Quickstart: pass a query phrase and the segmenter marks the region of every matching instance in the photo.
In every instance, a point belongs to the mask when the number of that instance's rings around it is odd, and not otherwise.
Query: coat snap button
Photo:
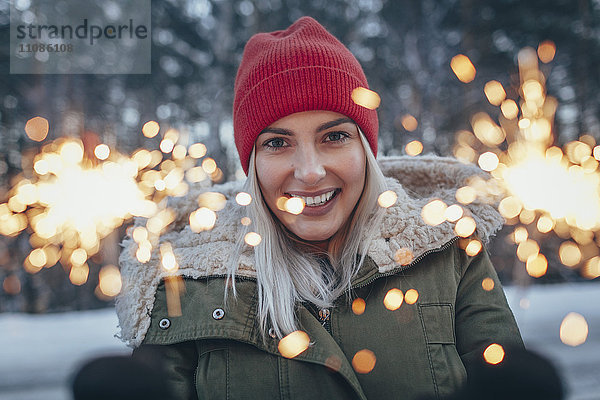
[[[225,313],[224,314],[224,310],[220,308],[218,308],[214,310],[212,315],[215,320],[219,320],[223,318]]]
[[[164,330],[168,329],[170,327],[171,323],[169,319],[165,318],[164,318],[159,321],[159,327]]]
[[[276,338],[276,334],[274,328],[270,328],[268,332],[269,336],[273,338]]]
[[[319,317],[321,320],[322,321],[326,321],[329,317],[330,313],[329,309],[325,308],[323,308],[319,310]]]

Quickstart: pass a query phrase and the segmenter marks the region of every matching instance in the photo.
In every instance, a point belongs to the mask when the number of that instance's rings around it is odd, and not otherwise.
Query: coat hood
[[[397,203],[387,209],[380,229],[370,246],[368,254],[377,265],[381,274],[407,264],[431,250],[438,249],[455,237],[454,223],[447,222],[434,226],[426,224],[421,217],[422,207],[434,199],[439,199],[450,205],[456,203],[455,194],[458,188],[466,185],[472,177],[486,178],[487,174],[475,166],[464,164],[454,159],[434,156],[403,157],[381,157],[378,161],[386,178],[388,188],[398,195]],[[175,220],[160,237],[160,243],[170,243],[179,265],[176,275],[192,278],[226,275],[229,258],[234,251],[244,211],[235,201],[236,194],[242,190],[243,180],[210,187],[200,185],[192,188],[185,197],[169,199],[169,205],[176,213]],[[146,263],[139,262],[136,257],[137,245],[130,236],[123,241],[120,262],[123,285],[121,293],[116,300],[116,309],[121,330],[120,338],[134,348],[141,344],[149,327],[156,289],[161,280],[170,274],[160,267],[160,254],[155,245],[150,260]],[[217,220],[213,230],[196,233],[189,226],[189,215],[198,208],[197,197],[205,191],[221,192],[227,199],[225,208],[217,212]],[[502,227],[504,220],[494,206],[493,199],[477,199],[462,209],[477,222],[477,236],[485,242]],[[237,275],[255,277],[252,248],[247,245],[241,256]],[[136,217],[135,226],[144,226],[146,219]]]

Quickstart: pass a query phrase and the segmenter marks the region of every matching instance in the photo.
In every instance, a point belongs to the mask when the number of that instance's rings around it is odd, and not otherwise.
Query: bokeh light
[[[425,205],[422,209],[421,214],[422,219],[428,224],[434,226],[438,225],[442,223],[446,220],[445,215],[446,210],[448,206],[442,201],[437,199],[431,201]]]
[[[378,203],[380,207],[384,208],[388,208],[395,204],[398,198],[397,194],[393,191],[392,190],[388,190],[383,192],[378,196]]]
[[[291,214],[296,215],[301,214],[304,209],[305,205],[304,201],[302,198],[296,197],[292,197],[288,199],[287,199],[284,204],[284,210]]]
[[[99,287],[101,291],[104,295],[109,297],[113,297],[120,293],[122,286],[121,275],[119,270],[116,266],[112,265],[107,265],[102,267],[99,273]]]
[[[190,146],[188,150],[188,154],[193,158],[197,159],[201,158],[205,156],[207,152],[207,149],[205,145],[201,143],[195,143]]]
[[[490,291],[494,289],[495,284],[493,279],[489,277],[487,277],[482,280],[482,288],[486,291]]]
[[[410,156],[416,156],[422,153],[423,149],[423,144],[419,141],[417,139],[406,144],[405,149],[406,154]]]
[[[364,299],[361,298],[357,298],[353,300],[352,305],[352,310],[354,314],[358,315],[362,315],[364,312],[366,308],[366,303]]]
[[[251,195],[245,192],[241,192],[236,195],[236,201],[239,205],[246,206],[250,204],[252,200],[252,199]]]
[[[293,358],[298,356],[308,348],[310,340],[308,334],[303,331],[297,330],[287,335],[281,339],[278,345],[278,349],[282,356],[288,358]]]
[[[467,255],[473,257],[480,253],[482,249],[482,245],[480,241],[475,239],[471,240],[470,240],[465,248],[465,251]]]
[[[143,135],[148,138],[152,138],[156,136],[159,133],[160,129],[160,125],[155,121],[148,121],[143,125],[142,130]]]
[[[96,146],[94,150],[94,153],[96,157],[100,160],[105,160],[109,157],[110,153],[110,148],[105,144],[101,144],[97,146]]]
[[[506,97],[506,93],[501,83],[497,81],[493,80],[486,83],[484,87],[484,92],[489,102],[494,105],[498,106],[502,104]]]
[[[419,298],[419,294],[417,290],[415,289],[408,289],[404,295],[404,301],[408,304],[415,304]]]
[[[403,292],[399,289],[395,288],[391,288],[386,294],[383,301],[385,307],[389,310],[393,311],[398,309],[402,305],[404,298]]]
[[[28,120],[25,126],[25,131],[27,135],[30,139],[34,141],[39,142],[43,141],[47,137],[49,130],[49,125],[48,120],[42,117],[35,117]]]
[[[547,40],[540,43],[538,47],[537,52],[538,56],[543,63],[548,63],[553,60],[556,53],[556,48],[555,44],[551,41]]]
[[[457,222],[454,229],[456,234],[461,237],[468,237],[472,235],[475,231],[476,227],[476,223],[473,217],[465,216],[460,219]]]
[[[547,271],[548,263],[546,258],[543,254],[534,254],[528,257],[526,263],[526,270],[529,275],[535,278],[538,278],[544,275]]]
[[[474,80],[476,74],[476,70],[470,59],[466,55],[460,54],[453,57],[450,64],[452,70],[460,81],[464,83],[468,83]]]
[[[376,358],[375,354],[371,351],[367,349],[363,349],[354,354],[352,361],[352,365],[355,371],[361,374],[366,374],[371,372],[375,366],[376,362]]]
[[[195,232],[200,232],[212,229],[216,222],[217,217],[216,213],[212,210],[206,207],[201,207],[190,214],[189,220],[190,222],[190,228]]]
[[[258,233],[254,232],[249,232],[245,235],[244,239],[245,243],[253,247],[259,245],[262,240],[261,236]]]
[[[499,344],[493,343],[487,347],[484,351],[483,355],[486,362],[490,364],[494,365],[498,364],[503,361],[505,354],[503,347]]]
[[[372,110],[378,108],[381,102],[380,96],[375,92],[366,88],[362,87],[357,87],[352,91],[351,96],[352,100],[358,105],[366,108]]]
[[[418,127],[418,123],[417,119],[413,116],[409,114],[407,114],[401,117],[401,124],[404,129],[409,132],[415,131]]]
[[[560,339],[566,345],[574,347],[583,344],[587,339],[589,330],[587,322],[583,315],[575,312],[567,314],[561,323],[560,328]]]

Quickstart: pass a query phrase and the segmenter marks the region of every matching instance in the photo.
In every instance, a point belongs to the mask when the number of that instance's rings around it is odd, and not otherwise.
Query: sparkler
[[[88,151],[81,140],[61,138],[44,145],[34,159],[31,171],[21,176],[8,193],[8,200],[0,205],[0,234],[11,237],[17,236],[28,228],[32,231],[30,239],[33,249],[24,261],[24,267],[28,273],[37,273],[43,268],[50,268],[59,262],[67,269],[70,281],[77,286],[87,282],[90,272],[87,261],[101,250],[101,240],[132,217],[146,218],[145,226],[131,227],[128,231],[138,246],[135,257],[142,263],[148,262],[162,232],[175,219],[175,212],[167,207],[163,200],[168,196],[184,196],[188,190],[188,184],[222,177],[222,172],[211,158],[202,159],[202,166],[196,166],[197,160],[206,156],[206,147],[198,142],[188,148],[178,143],[180,134],[176,129],[168,129],[160,143],[160,150],[137,149],[129,158],[103,143]],[[199,208],[190,217],[197,231],[211,229],[215,219],[214,211],[223,208],[224,195],[206,192],[199,200]],[[97,293],[100,298],[110,299],[120,292],[122,283],[118,267],[107,265],[100,270]],[[29,119],[25,131],[32,140],[43,141],[48,133],[48,121],[40,117]],[[162,267],[173,273],[177,265],[174,254],[161,247]],[[160,126],[156,121],[148,121],[141,130],[145,137],[153,137],[159,134]],[[4,285],[18,292],[21,284],[10,281]],[[167,286],[179,294],[179,284],[174,281]]]
[[[517,257],[526,264],[526,270],[533,277],[543,276],[547,269],[547,259],[540,251],[539,245],[531,236],[539,237],[553,232],[565,241],[559,248],[559,258],[566,267],[588,265],[598,254],[598,249],[594,241],[594,235],[600,231],[600,174],[597,169],[600,150],[591,136],[583,135],[577,140],[566,143],[562,149],[554,144],[553,121],[558,101],[546,94],[545,79],[538,66],[538,59],[545,63],[552,61],[556,50],[552,42],[547,41],[540,44],[537,50],[526,48],[520,52],[518,58],[520,78],[519,99],[508,99],[504,88],[498,81],[489,81],[483,89],[490,104],[500,107],[499,124],[486,113],[476,113],[471,120],[473,132],[461,131],[456,136],[455,156],[465,162],[477,162],[482,169],[490,172],[496,178],[477,189],[471,184],[461,189],[456,197],[463,204],[473,201],[475,197],[490,193],[490,182],[503,188],[499,211],[515,229],[512,238],[517,245]],[[586,273],[581,274],[589,278],[597,277],[596,272]]]
[[[479,196],[498,194],[497,187],[503,188],[498,209],[510,225],[515,226],[511,239],[518,246],[516,252],[518,259],[525,263],[525,269],[530,276],[537,278],[547,274],[548,261],[535,238],[541,238],[554,232],[563,241],[558,250],[558,257],[563,265],[569,268],[579,268],[582,276],[591,280],[600,276],[599,238],[600,234],[600,173],[598,169],[600,149],[591,135],[583,135],[561,147],[554,144],[553,121],[558,102],[546,93],[544,74],[539,69],[538,60],[546,64],[553,60],[556,49],[551,41],[540,42],[537,51],[528,47],[519,52],[518,61],[520,80],[519,99],[508,99],[504,88],[498,81],[489,81],[483,89],[490,104],[500,107],[499,124],[485,113],[476,113],[471,120],[473,132],[463,131],[457,133],[454,155],[464,162],[477,162],[482,169],[490,172],[494,178],[478,188],[472,183],[460,189],[455,198],[465,205]],[[575,346],[585,343],[588,329],[584,316],[571,312],[561,323],[560,336],[564,344]],[[503,351],[490,345],[483,354],[487,362],[494,364],[502,361]],[[470,82],[463,77],[470,68],[460,56],[457,61],[453,60],[452,68],[462,82]],[[483,290],[493,290],[493,281],[487,277],[482,283]],[[527,300],[522,298],[521,305],[527,307]]]

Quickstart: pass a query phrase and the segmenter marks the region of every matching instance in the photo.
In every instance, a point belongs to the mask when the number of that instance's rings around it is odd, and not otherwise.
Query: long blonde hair
[[[252,222],[251,227],[246,227],[240,232],[237,249],[228,267],[227,282],[236,297],[235,284],[235,273],[237,269],[239,257],[244,246],[244,235],[251,230],[258,233],[262,239],[261,243],[254,248],[254,265],[256,270],[258,291],[258,316],[263,340],[271,327],[279,339],[298,329],[295,309],[298,302],[309,302],[319,307],[331,307],[334,301],[346,291],[350,289],[352,279],[362,266],[371,241],[378,228],[384,212],[377,204],[379,194],[386,190],[385,179],[366,139],[359,128],[359,136],[366,155],[366,178],[362,194],[351,216],[330,241],[327,254],[332,270],[324,269],[319,262],[318,254],[307,254],[298,247],[297,239],[292,238],[283,225],[271,212],[263,199],[255,169],[255,154],[253,149],[250,159],[249,174],[243,189],[252,196],[253,201],[247,208],[248,215]],[[225,303],[229,291],[225,290]]]

